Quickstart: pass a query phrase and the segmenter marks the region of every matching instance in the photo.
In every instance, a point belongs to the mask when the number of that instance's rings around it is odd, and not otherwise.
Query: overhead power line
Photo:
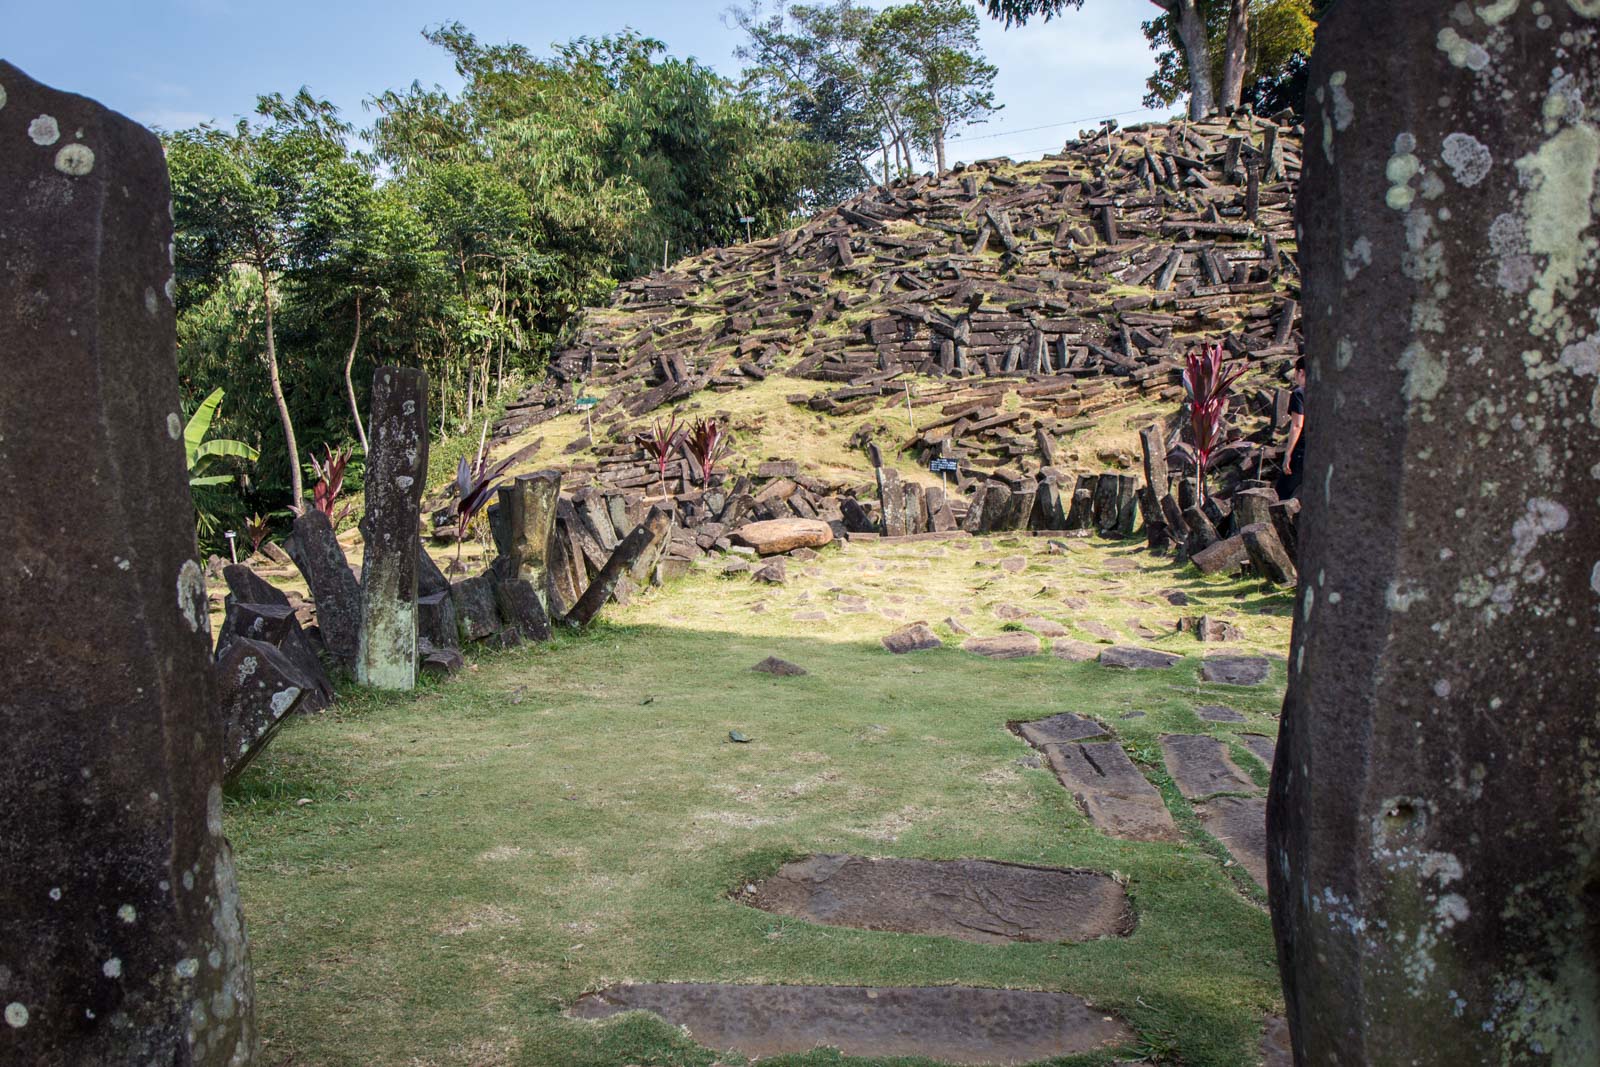
[[[1145,108],[1127,110],[1114,113],[1067,120],[1061,122],[1025,128],[995,132],[965,137],[948,138],[946,144],[952,144],[962,142],[992,139],[1043,130],[1070,126],[1113,118],[1118,118],[1128,115],[1145,113]]]

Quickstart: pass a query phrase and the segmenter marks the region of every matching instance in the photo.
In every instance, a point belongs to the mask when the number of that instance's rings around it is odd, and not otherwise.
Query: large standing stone
[[[316,507],[308,507],[294,519],[292,534],[286,544],[286,549],[306,580],[316,607],[317,628],[328,653],[345,665],[353,667],[359,654],[361,615],[361,588],[345,557],[328,517]]]
[[[356,670],[358,681],[380,688],[404,690],[414,688],[417,664],[417,613],[420,506],[427,470],[428,440],[428,378],[420,369],[380,366],[375,370],[370,400],[370,443],[364,482],[366,510],[361,526],[365,542],[362,570],[362,616]]]
[[[550,561],[562,475],[559,471],[547,470],[519,476],[499,490],[500,506],[508,527],[508,554],[515,562],[515,577],[531,584],[547,617],[550,613]]]
[[[253,991],[231,856],[222,835],[221,734],[213,715],[207,602],[185,469],[176,372],[168,178],[161,145],[152,134],[85,98],[50,90],[0,61],[0,461],[0,586],[7,594],[0,644],[0,975],[0,1062],[20,1064],[245,1064],[254,1052]]]
[[[1310,427],[1291,668],[1269,813],[1271,898],[1298,1063],[1571,1064],[1600,1062],[1600,718],[1600,352],[1597,194],[1600,6],[1592,2],[1417,4],[1343,0],[1320,26],[1310,80],[1302,205]]]

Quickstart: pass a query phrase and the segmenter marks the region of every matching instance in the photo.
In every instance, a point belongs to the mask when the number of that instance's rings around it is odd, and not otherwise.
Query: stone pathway
[[[823,854],[787,864],[742,896],[741,901],[762,910],[831,926],[950,937],[977,943],[1036,942],[1077,942],[1129,934],[1135,922],[1124,888],[1108,875],[1090,871],[1032,867],[977,860],[932,861]]]
[[[1219,840],[1264,891],[1267,887],[1266,800],[1260,797],[1247,798],[1224,796],[1214,798],[1196,809],[1208,833]]]
[[[1100,652],[1099,661],[1104,666],[1123,669],[1168,669],[1182,661],[1182,657],[1171,653],[1135,646],[1115,646]]]
[[[1265,657],[1228,655],[1208,657],[1203,663],[1201,671],[1203,679],[1208,682],[1239,686],[1255,686],[1265,683],[1271,675],[1271,661]]]
[[[1049,765],[1063,785],[1072,792],[1094,826],[1110,836],[1138,841],[1173,841],[1178,838],[1176,827],[1157,790],[1139,771],[1119,744],[1112,742],[1048,745],[1044,750]]]
[[[858,1057],[923,1057],[947,1064],[1006,1067],[1090,1052],[1133,1042],[1135,1035],[1125,1023],[1068,994],[951,986],[930,988],[680,984],[619,985],[580,998],[570,1013],[578,1018],[599,1019],[638,1009],[655,1013],[673,1025],[685,1027],[696,1043],[714,1050],[761,1058],[828,1047]]]
[[[1033,633],[1014,631],[990,637],[970,637],[960,645],[967,652],[995,659],[1014,659],[1038,655],[1042,648],[1040,638]]]
[[[1233,762],[1223,741],[1210,735],[1191,735],[1176,734],[1162,736],[1161,743],[1165,763],[1184,798],[1191,800],[1202,800],[1220,793],[1255,792],[1257,788],[1253,780]]]
[[[1013,730],[1031,745],[1042,750],[1047,746],[1096,739],[1105,739],[1109,736],[1106,728],[1093,720],[1070,713],[1062,713],[1043,719],[1011,724]]]

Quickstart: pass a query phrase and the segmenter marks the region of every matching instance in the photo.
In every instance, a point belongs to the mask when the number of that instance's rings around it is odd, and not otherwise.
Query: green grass
[[[1159,767],[1161,732],[1274,732],[1284,667],[1269,686],[1243,691],[1199,683],[1196,658],[1169,672],[1118,672],[1050,657],[1000,663],[965,654],[940,620],[954,614],[982,635],[1002,630],[994,606],[1014,603],[1068,624],[1095,619],[1118,630],[1180,613],[1236,613],[1250,650],[1280,650],[1287,641],[1289,600],[1246,583],[1205,581],[1123,545],[1075,543],[1069,556],[1045,556],[1041,540],[832,548],[782,588],[701,574],[608,613],[609,623],[543,647],[477,655],[470,670],[404,698],[354,691],[333,712],[291,723],[229,796],[227,815],[251,934],[266,1064],[519,1064],[560,1067],[728,1064],[651,1015],[596,1023],[567,1020],[561,1012],[581,993],[623,980],[976,985],[1072,991],[1126,1018],[1152,1061],[1223,1067],[1253,1063],[1263,1014],[1281,1007],[1263,896],[1210,839]],[[1098,869],[1124,878],[1139,921],[1132,937],[1073,945],[991,945],[809,925],[731,903],[728,892],[814,850],[935,858],[973,857]],[[1162,790],[1185,837],[1178,846],[1118,841],[1094,831],[1050,772],[1019,763],[1032,752],[1005,724],[1071,710],[1110,724]],[[876,638],[914,618],[933,622],[948,646],[901,658],[883,652]],[[748,669],[769,654],[804,665],[807,677],[777,679]],[[1225,701],[1249,720],[1225,726],[1198,719],[1195,706]],[[1175,634],[1141,643],[1197,656],[1205,646]],[[842,1062],[830,1052],[766,1061],[795,1067]],[[1153,595],[1180,587],[1197,603],[1175,609]],[[839,612],[840,595],[866,596],[872,611]],[[1030,563],[1020,575],[1001,571],[998,560],[1022,554]],[[794,621],[795,612],[828,611],[825,622]],[[1264,781],[1261,767],[1240,749],[1235,758]],[[1122,558],[1140,562],[1134,573],[1106,569]],[[730,728],[754,738],[748,746],[727,743]]]

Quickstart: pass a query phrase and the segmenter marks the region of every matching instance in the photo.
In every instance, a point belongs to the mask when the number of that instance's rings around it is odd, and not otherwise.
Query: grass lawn
[[[336,710],[291,723],[230,794],[226,813],[249,924],[266,1064],[693,1065],[728,1063],[653,1016],[634,1014],[597,1024],[562,1015],[576,996],[622,980],[993,986],[1073,992],[1126,1019],[1142,1039],[1121,1058],[1222,1067],[1255,1063],[1263,1014],[1282,1010],[1264,896],[1201,826],[1164,773],[1158,740],[1161,733],[1275,733],[1285,674],[1280,661],[1268,686],[1240,690],[1199,681],[1201,650],[1281,652],[1288,642],[1290,599],[1245,582],[1210,582],[1123,544],[1076,541],[1067,555],[1047,555],[1042,539],[832,547],[810,565],[789,560],[790,584],[771,588],[706,572],[608,611],[604,625],[541,647],[478,655],[468,672],[401,698],[348,689]],[[1113,872],[1125,882],[1138,920],[1132,936],[1073,945],[991,944],[810,925],[732,903],[728,894],[793,858],[819,851],[930,858],[976,857]],[[1185,838],[1178,845],[1117,841],[1092,829],[1069,795],[1005,724],[1063,711],[1091,715],[1108,724],[1164,794]],[[1095,640],[1079,623],[1108,625],[1120,638],[1192,657],[1170,671],[1121,672],[1049,656],[998,662],[963,653],[944,619],[952,615],[981,635],[1001,632],[998,605],[1022,606]],[[1243,643],[1206,647],[1187,635],[1135,638],[1139,625],[1158,631],[1184,613],[1228,616],[1245,631]],[[876,643],[891,628],[920,618],[934,625],[947,647],[895,658]],[[777,678],[748,669],[769,654],[803,665],[806,677]],[[1193,709],[1223,702],[1245,713],[1246,723],[1207,723]],[[792,1065],[845,1063],[836,1053],[821,1051],[763,1062]],[[1234,760],[1265,784],[1266,770],[1234,739]],[[1195,601],[1179,609],[1156,594],[1176,588]],[[1016,555],[1028,559],[1021,574],[998,566]]]

